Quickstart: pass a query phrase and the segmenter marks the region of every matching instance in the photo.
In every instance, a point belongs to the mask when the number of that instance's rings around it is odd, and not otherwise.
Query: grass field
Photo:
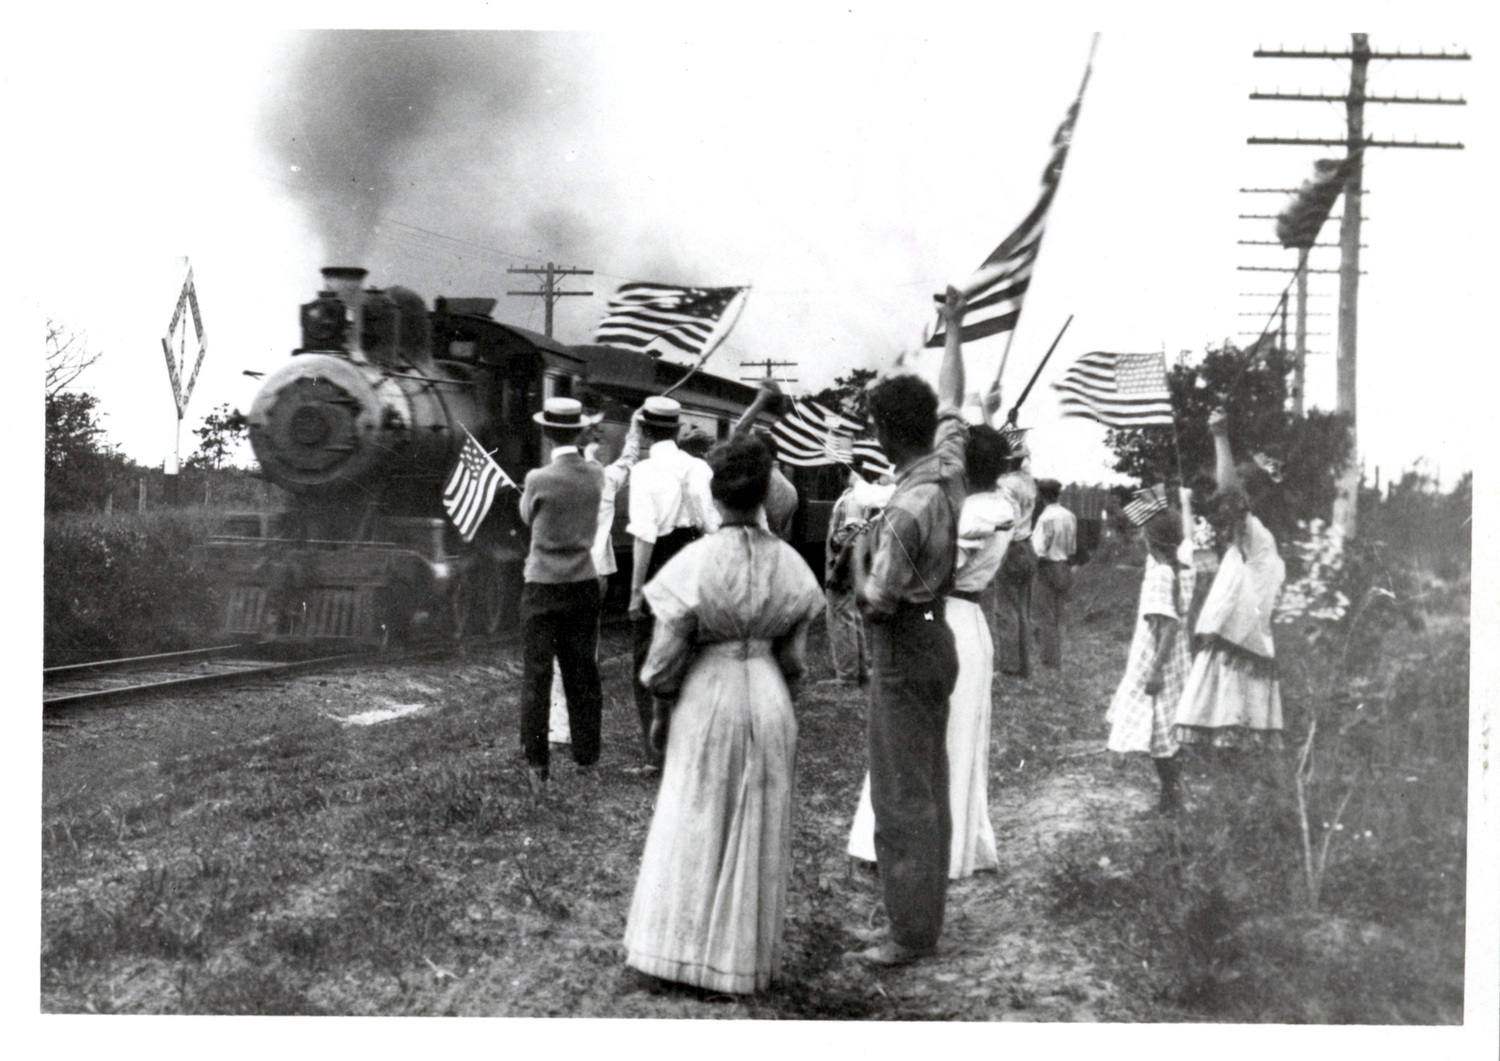
[[[1467,712],[1467,597],[1454,595],[1423,632],[1396,631],[1387,645],[1383,700],[1411,708],[1390,713],[1330,844],[1319,909],[1307,902],[1298,816],[1292,791],[1235,762],[1190,762],[1187,813],[1175,824],[1150,817],[1155,782],[1148,762],[1113,763],[1103,752],[1103,711],[1124,664],[1140,570],[1095,564],[1081,570],[1067,665],[1026,682],[997,679],[989,791],[1002,868],[953,885],[941,954],[910,969],[873,973],[840,960],[875,909],[875,879],[842,855],[863,771],[864,703],[859,693],[809,684],[801,701],[794,861],[782,980],[763,996],[735,999],[666,985],[625,969],[619,943],[654,797],[654,782],[628,773],[639,762],[625,630],[606,631],[604,755],[589,775],[555,761],[552,791],[540,805],[527,793],[517,741],[519,653],[503,646],[380,673],[351,671],[98,710],[49,723],[44,735],[41,1009],[46,1012],[327,1014],[1452,1023],[1463,1016],[1464,762],[1450,716]],[[812,638],[813,682],[830,674],[820,629]],[[1333,773],[1313,805],[1318,816],[1344,792]],[[1301,716],[1290,706],[1287,762],[1294,760]],[[361,713],[384,711],[391,720],[361,725]],[[1300,695],[1289,668],[1288,704]]]

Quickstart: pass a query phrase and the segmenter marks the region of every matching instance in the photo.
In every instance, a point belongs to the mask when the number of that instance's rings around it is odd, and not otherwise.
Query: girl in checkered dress
[[[1191,560],[1191,542],[1184,543],[1181,513],[1171,509],[1158,512],[1144,526],[1148,550],[1136,626],[1125,673],[1106,715],[1110,730],[1107,746],[1111,752],[1145,752],[1152,756],[1162,785],[1159,812],[1174,813],[1180,805],[1177,753],[1179,746],[1173,732],[1174,717],[1191,661],[1186,619],[1193,592],[1194,573]]]

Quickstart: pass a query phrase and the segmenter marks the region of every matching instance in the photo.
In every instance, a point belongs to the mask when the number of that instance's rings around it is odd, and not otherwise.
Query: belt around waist
[[[884,617],[872,614],[869,619],[876,622],[898,622],[908,620],[917,615],[925,619],[929,615],[940,618],[944,615],[944,598],[939,598],[931,602],[919,603],[904,601],[897,602],[892,612]]]
[[[948,593],[950,597],[969,602],[978,605],[983,603],[981,591],[970,591],[953,589]]]
[[[772,653],[772,642],[768,639],[746,639],[713,643],[703,646],[700,650],[700,655],[742,660],[758,657],[769,657]]]

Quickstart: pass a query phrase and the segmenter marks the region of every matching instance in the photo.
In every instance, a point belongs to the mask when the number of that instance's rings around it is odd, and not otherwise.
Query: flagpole
[[[1007,422],[1013,426],[1016,424],[1019,410],[1033,388],[1042,371],[1057,347],[1061,339],[1075,317],[1071,313],[1044,355],[1036,370],[1008,415]]]
[[[1288,282],[1265,324],[1260,335],[1251,346],[1249,354],[1241,366],[1226,392],[1226,397],[1235,390],[1250,367],[1259,356],[1260,347],[1277,315],[1288,298],[1292,284],[1296,282],[1296,275]]]
[[[737,322],[747,301],[750,285],[746,285],[735,298],[736,307],[734,318],[728,325],[717,330],[714,340],[705,350],[697,362],[675,383],[662,393],[663,397],[668,396],[696,373],[724,340]]]
[[[1092,36],[1088,57],[1075,102],[1079,114],[1081,114],[1081,106],[1085,92],[1091,76],[1092,66],[1101,34],[1097,30]],[[1018,312],[1016,324],[1009,332],[994,381],[991,387],[992,392],[999,390],[1004,372],[1008,361],[1008,357],[1015,333],[1019,325],[1019,314]],[[1057,175],[1057,185],[1060,186],[1062,175],[1061,168]],[[1077,114],[1074,119],[1076,129]],[[1071,149],[1071,143],[1067,146]]]

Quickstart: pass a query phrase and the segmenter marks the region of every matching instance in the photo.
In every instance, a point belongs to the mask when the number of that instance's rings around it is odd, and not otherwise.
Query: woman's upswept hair
[[[714,498],[729,509],[747,511],[763,503],[767,492],[771,470],[771,457],[763,443],[755,437],[739,436],[720,444],[709,451],[706,459],[713,473],[711,488]]]
[[[1009,444],[1001,433],[992,427],[982,424],[970,427],[965,452],[965,470],[971,491],[980,492],[991,490],[1004,470],[1010,454]]]

